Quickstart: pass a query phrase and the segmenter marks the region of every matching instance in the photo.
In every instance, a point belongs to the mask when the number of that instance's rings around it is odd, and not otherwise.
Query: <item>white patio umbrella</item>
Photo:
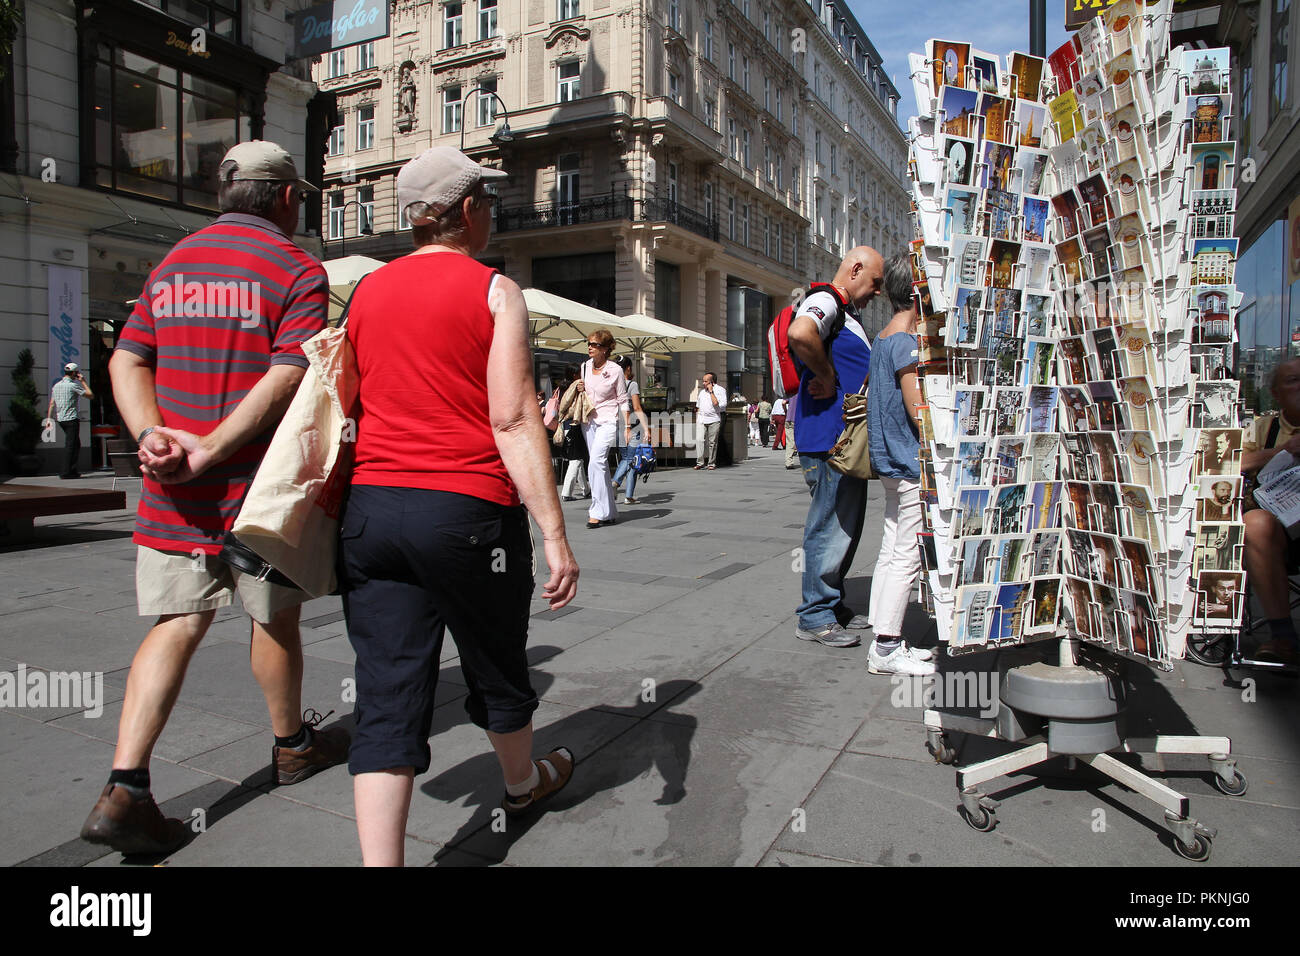
[[[384,265],[383,261],[360,255],[353,255],[335,259],[325,260],[323,264],[329,281],[329,306],[328,319],[331,325],[336,324],[341,317],[344,308],[353,290],[360,279]]]
[[[548,345],[563,351],[585,352],[586,335],[603,327],[609,330],[623,350],[644,354],[702,351],[718,351],[739,350],[740,346],[641,314],[634,314],[622,317],[536,289],[524,289],[523,294],[529,309],[530,330],[535,339],[568,340],[565,345]]]

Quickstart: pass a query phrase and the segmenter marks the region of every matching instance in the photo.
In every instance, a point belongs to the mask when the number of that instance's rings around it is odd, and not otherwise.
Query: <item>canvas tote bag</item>
[[[350,417],[358,396],[359,377],[355,355],[346,333],[346,315],[337,327],[323,330],[302,344],[309,366],[255,476],[232,530],[240,541],[313,598],[328,594],[335,589],[335,560],[340,509],[350,477],[356,425]]]
[[[845,394],[842,404],[844,428],[828,456],[828,464],[843,475],[863,479],[872,479],[877,477],[871,464],[869,444],[867,385],[865,381],[859,393]]]

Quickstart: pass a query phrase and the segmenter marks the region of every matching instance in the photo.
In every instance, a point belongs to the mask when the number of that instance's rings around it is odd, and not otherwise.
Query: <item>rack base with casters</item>
[[[1061,640],[1061,665],[1038,663],[1008,669],[1002,674],[998,716],[990,720],[927,710],[924,715],[928,749],[939,763],[955,764],[961,749],[948,739],[951,732],[1023,743],[1024,747],[956,770],[956,781],[963,818],[975,831],[988,832],[996,827],[998,803],[978,789],[982,783],[1044,763],[1056,756],[1067,756],[1070,771],[1082,762],[1163,808],[1163,822],[1172,835],[1176,853],[1197,863],[1209,860],[1216,831],[1191,818],[1189,798],[1116,758],[1113,753],[1205,755],[1214,774],[1213,783],[1224,794],[1238,796],[1246,792],[1247,781],[1237,768],[1228,737],[1166,736],[1125,738],[1121,731],[1124,699],[1122,686],[1115,673],[1093,666],[1076,664],[1077,641]]]

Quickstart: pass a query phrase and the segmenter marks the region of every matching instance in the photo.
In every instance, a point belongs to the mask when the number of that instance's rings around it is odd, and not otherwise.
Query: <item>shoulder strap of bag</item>
[[[1280,420],[1281,416],[1280,413],[1274,417],[1268,432],[1265,443],[1264,448],[1269,449],[1274,447],[1280,431]]]
[[[366,278],[364,275],[353,287],[344,306],[338,325],[339,328],[345,327],[350,313],[350,308],[356,293]]]

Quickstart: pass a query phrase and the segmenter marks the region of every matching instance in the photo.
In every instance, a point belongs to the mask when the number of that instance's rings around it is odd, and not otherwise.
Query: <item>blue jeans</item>
[[[614,485],[618,485],[626,474],[628,479],[626,498],[635,498],[635,490],[637,473],[633,465],[637,445],[628,445],[623,447],[620,463],[612,479]]]
[[[867,497],[867,481],[842,475],[829,466],[826,453],[800,454],[799,459],[812,498],[804,528],[803,549],[802,602],[797,611],[800,627],[806,630],[823,628],[837,621],[836,609],[844,602],[844,582],[863,532]]]

